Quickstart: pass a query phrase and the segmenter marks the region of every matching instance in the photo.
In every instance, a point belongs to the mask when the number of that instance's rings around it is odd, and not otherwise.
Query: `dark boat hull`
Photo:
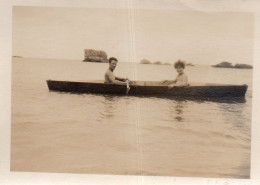
[[[130,85],[130,89],[127,95],[133,95],[138,96],[136,95],[165,96],[169,96],[192,97],[244,97],[247,90],[248,85],[235,85],[201,84],[196,84],[188,86],[182,87],[175,87],[168,91],[168,85],[162,85],[158,82],[151,82],[131,81]],[[109,94],[126,95],[127,89],[126,85],[112,84],[106,84],[102,82],[81,82],[61,81],[47,80],[49,90],[54,91],[76,93],[82,93],[105,94]]]

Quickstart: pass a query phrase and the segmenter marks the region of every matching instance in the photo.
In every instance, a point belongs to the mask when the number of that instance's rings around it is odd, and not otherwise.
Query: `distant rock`
[[[228,62],[221,62],[221,63],[214,65],[211,66],[213,67],[226,68],[233,68],[232,63]]]
[[[14,58],[24,58],[21,56],[11,56]]]
[[[154,64],[161,65],[162,63],[163,62],[157,61],[152,64]]]
[[[142,59],[140,62],[140,64],[151,64],[151,62],[150,61],[146,59]]]
[[[252,69],[253,67],[253,66],[246,64],[238,64],[232,65],[232,63],[228,62],[222,62],[216,65],[212,65],[212,67],[225,68],[235,68],[248,69]]]
[[[244,64],[235,64],[234,68],[240,68],[247,69],[251,69],[254,67],[252,65]]]
[[[186,66],[193,66],[195,65],[191,63],[187,63]]]
[[[99,50],[89,49],[85,49],[85,59],[82,61],[87,62],[93,62],[108,63],[107,55],[105,51]]]

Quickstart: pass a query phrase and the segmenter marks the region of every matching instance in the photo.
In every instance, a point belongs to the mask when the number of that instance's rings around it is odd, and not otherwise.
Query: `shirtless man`
[[[179,60],[176,62],[175,62],[174,66],[177,71],[178,74],[175,80],[166,80],[161,83],[163,83],[167,82],[169,84],[168,87],[170,89],[171,89],[175,86],[186,86],[190,85],[188,83],[188,78],[186,74],[184,73],[185,63],[183,61]]]
[[[112,57],[110,58],[109,59],[109,67],[105,73],[105,83],[121,84],[127,84],[128,79],[127,78],[123,78],[115,77],[115,74],[114,76],[113,72],[116,67],[118,60],[116,58]]]

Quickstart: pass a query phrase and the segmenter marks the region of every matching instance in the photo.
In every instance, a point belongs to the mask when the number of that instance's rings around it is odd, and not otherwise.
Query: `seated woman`
[[[161,83],[166,83],[167,81],[168,85],[168,88],[171,89],[175,86],[186,86],[190,85],[188,83],[188,78],[186,74],[184,73],[185,63],[184,61],[180,60],[179,60],[174,63],[174,66],[178,74],[175,80],[166,80]]]

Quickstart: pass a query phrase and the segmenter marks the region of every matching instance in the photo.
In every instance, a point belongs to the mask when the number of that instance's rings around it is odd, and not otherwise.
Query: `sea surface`
[[[62,93],[49,91],[46,83],[46,79],[76,81],[103,80],[108,64],[96,63],[88,63],[77,60],[37,59],[13,58],[12,65],[11,161],[11,171],[50,172],[104,174],[150,175],[163,176],[209,177],[222,178],[249,178],[250,174],[252,91],[252,79],[253,71],[249,69],[233,69],[215,68],[205,65],[186,66],[185,70],[190,82],[237,84],[248,84],[248,89],[245,98],[220,100],[202,99],[169,98],[124,96]],[[175,78],[176,72],[171,65],[153,65],[119,62],[114,74],[123,77],[127,77],[131,80],[139,80],[156,81]]]

